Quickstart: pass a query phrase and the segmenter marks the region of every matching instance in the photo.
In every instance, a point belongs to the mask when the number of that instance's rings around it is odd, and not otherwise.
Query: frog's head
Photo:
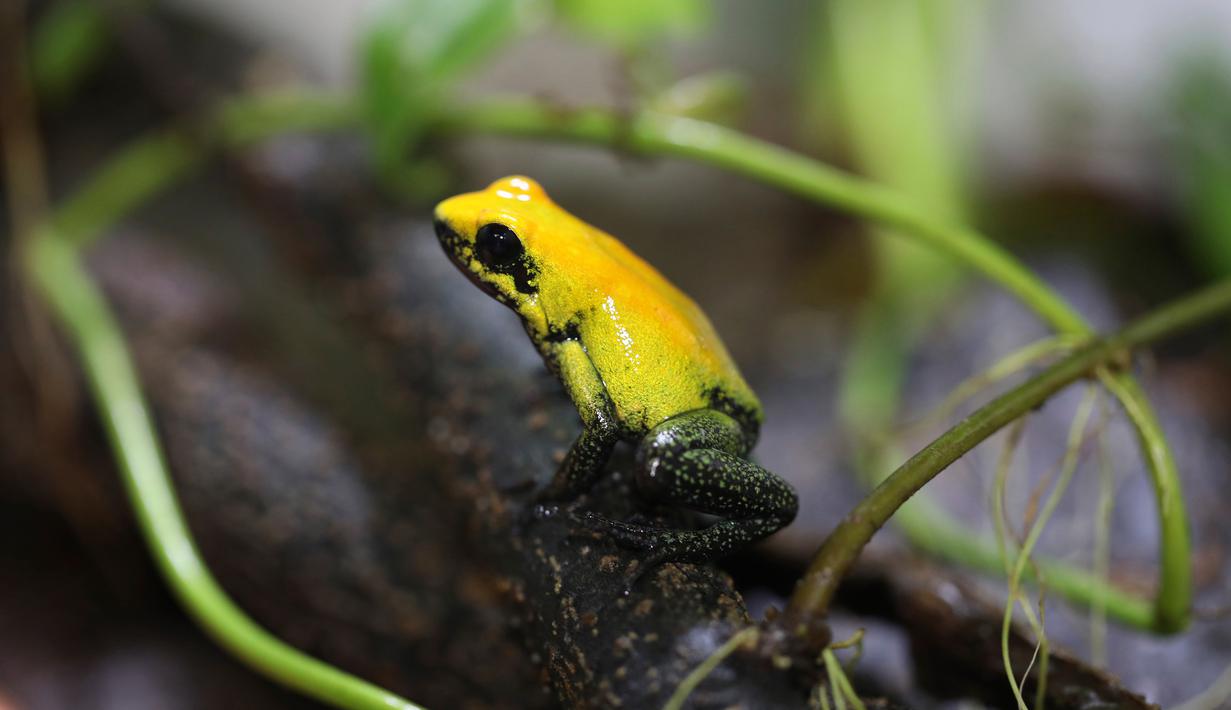
[[[512,176],[495,181],[484,190],[460,195],[445,200],[436,207],[434,218],[436,234],[449,257],[476,285],[529,320],[541,318],[538,303],[542,258],[539,236],[552,230],[551,223],[569,215],[555,205],[535,181],[521,176]]]

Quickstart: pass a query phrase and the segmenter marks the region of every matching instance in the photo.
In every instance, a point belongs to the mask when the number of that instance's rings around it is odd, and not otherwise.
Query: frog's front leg
[[[637,488],[650,499],[677,504],[723,518],[703,530],[670,530],[591,517],[591,527],[607,534],[624,546],[652,551],[655,561],[703,561],[729,553],[776,532],[794,519],[799,501],[792,487],[777,475],[743,458],[751,446],[741,427],[727,415],[711,410],[698,410],[673,417],[652,430],[638,450]]]
[[[539,499],[547,501],[569,501],[589,490],[602,472],[619,438],[619,428],[611,400],[601,379],[580,342],[572,339],[549,344],[545,352],[549,363],[557,373],[582,418],[583,430],[571,447],[551,484],[543,492]]]

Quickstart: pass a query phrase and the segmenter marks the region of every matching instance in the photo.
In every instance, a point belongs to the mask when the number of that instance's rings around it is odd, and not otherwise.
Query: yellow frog
[[[653,500],[678,504],[722,518],[703,530],[669,530],[588,516],[590,525],[625,546],[651,551],[657,560],[704,560],[726,553],[771,534],[792,521],[799,505],[794,490],[782,478],[744,458],[756,442],[762,417],[759,401],[745,382],[703,311],[687,296],[615,238],[573,216],[555,204],[534,180],[514,175],[497,181],[484,190],[455,196],[440,203],[435,210],[435,230],[448,256],[476,285],[515,311],[549,368],[556,373],[582,417],[583,429],[542,498],[569,501],[589,489],[603,470],[615,444],[622,439],[637,443],[636,480],[638,490]]]

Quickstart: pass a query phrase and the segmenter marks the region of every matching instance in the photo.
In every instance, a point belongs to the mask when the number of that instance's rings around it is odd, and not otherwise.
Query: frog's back
[[[444,200],[435,210],[457,264],[487,290],[518,312],[531,335],[549,358],[551,345],[558,338],[578,337],[595,366],[626,430],[631,434],[643,432],[679,413],[710,407],[731,414],[754,437],[761,418],[759,402],[745,382],[704,313],[686,295],[614,237],[582,221],[554,203],[536,182],[523,176],[512,176],[494,182],[484,190]],[[481,228],[498,223],[523,252],[514,271],[509,264],[498,268],[477,257],[474,242]]]
[[[592,247],[587,266],[572,275],[582,296],[572,303],[584,302],[584,310],[577,324],[579,335],[614,404],[621,422],[633,433],[644,432],[672,416],[697,409],[714,408],[732,415],[754,435],[761,419],[760,404],[739,371],[706,315],[691,299],[616,238],[585,224]]]

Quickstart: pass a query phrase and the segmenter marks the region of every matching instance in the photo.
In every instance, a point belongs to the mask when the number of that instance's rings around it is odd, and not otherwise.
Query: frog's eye
[[[478,229],[475,240],[475,252],[479,261],[490,268],[498,269],[510,266],[518,261],[524,253],[524,248],[521,241],[513,230],[503,224],[495,223],[489,223]]]

